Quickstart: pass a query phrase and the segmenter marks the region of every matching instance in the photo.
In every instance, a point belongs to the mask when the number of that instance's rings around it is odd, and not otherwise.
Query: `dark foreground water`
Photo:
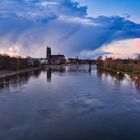
[[[136,79],[131,79],[127,76],[117,75],[118,74],[102,71],[97,71],[93,65],[91,71],[87,68],[90,66],[68,66],[61,68],[55,68],[27,73],[3,80],[0,80],[0,140],[140,140],[140,80]]]

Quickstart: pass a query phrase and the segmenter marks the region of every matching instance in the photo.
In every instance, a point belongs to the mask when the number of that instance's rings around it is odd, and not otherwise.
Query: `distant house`
[[[28,62],[28,66],[32,67],[36,66],[40,66],[41,62],[42,61],[38,58],[36,58],[26,57],[26,58]]]
[[[68,58],[67,63],[70,64],[95,64],[97,62],[93,59],[80,59],[77,57],[75,58]]]
[[[77,64],[78,63],[78,59],[76,58],[68,58],[67,63],[72,64]]]
[[[85,59],[79,59],[78,57],[76,58],[68,58],[68,59],[67,63],[72,64],[85,64],[89,62]]]
[[[34,59],[28,56],[26,58],[28,62],[28,66],[33,66],[34,64]]]
[[[46,64],[47,64],[47,62],[46,58],[41,58],[40,61],[41,65]]]

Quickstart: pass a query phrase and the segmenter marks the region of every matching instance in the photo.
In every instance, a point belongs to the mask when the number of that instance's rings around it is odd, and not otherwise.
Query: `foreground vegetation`
[[[135,59],[114,59],[110,57],[110,58],[103,59],[102,56],[99,56],[96,61],[97,67],[98,68],[106,69],[109,70],[119,72],[130,74],[135,75],[140,75],[140,56],[139,56]]]

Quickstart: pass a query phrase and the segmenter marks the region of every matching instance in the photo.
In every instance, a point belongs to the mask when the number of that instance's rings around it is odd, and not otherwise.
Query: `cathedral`
[[[51,51],[51,47],[47,47],[46,52],[46,59],[48,62],[48,64],[57,65],[65,64],[66,62],[65,56],[63,55],[58,55],[60,54],[56,55],[52,55]]]

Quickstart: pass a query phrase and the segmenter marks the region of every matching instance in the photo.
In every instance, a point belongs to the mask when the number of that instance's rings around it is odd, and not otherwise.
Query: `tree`
[[[96,60],[97,67],[103,67],[103,63],[104,65],[103,61],[102,56],[99,56]]]

